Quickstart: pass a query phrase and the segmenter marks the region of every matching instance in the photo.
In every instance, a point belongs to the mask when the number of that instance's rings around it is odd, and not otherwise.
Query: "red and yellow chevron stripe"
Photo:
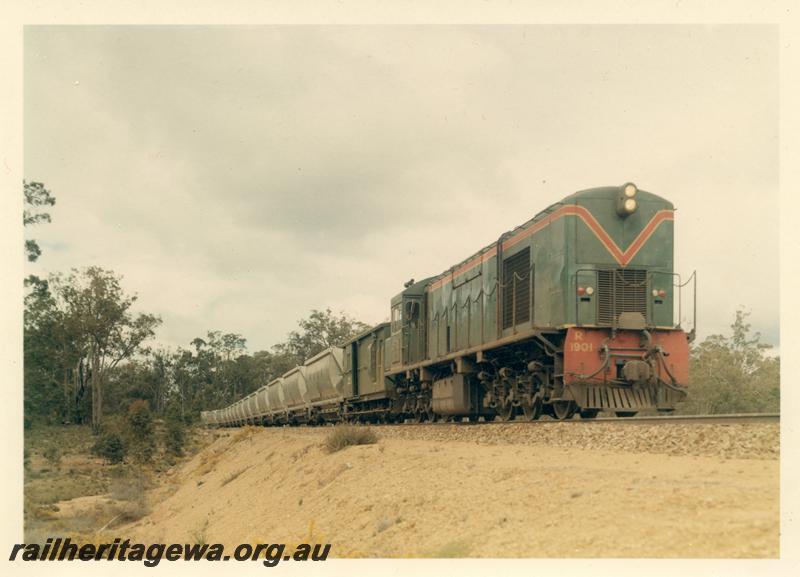
[[[522,230],[503,242],[503,250],[507,250],[527,238],[535,234],[559,219],[566,216],[576,216],[584,222],[614,258],[620,266],[627,266],[662,222],[674,220],[674,212],[668,209],[660,210],[654,215],[628,247],[624,251],[620,248],[588,209],[579,205],[567,205],[558,209],[541,220]],[[496,255],[497,249],[495,245],[484,253],[476,256],[463,264],[446,276],[434,281],[427,290],[435,290],[448,281],[478,266],[488,259]]]

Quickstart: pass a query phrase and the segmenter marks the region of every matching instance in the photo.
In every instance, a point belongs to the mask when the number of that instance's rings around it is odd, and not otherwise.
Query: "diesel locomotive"
[[[556,419],[593,418],[602,410],[629,417],[643,410],[671,411],[687,396],[689,345],[694,336],[696,319],[694,307],[691,332],[681,326],[684,284],[674,269],[674,206],[667,200],[628,183],[621,186],[594,188],[574,193],[437,276],[410,282],[390,302],[390,322],[379,324],[340,346],[325,351],[224,409],[203,412],[201,418],[205,424],[220,426],[350,422],[436,421],[442,418],[485,420],[537,419],[544,414]]]

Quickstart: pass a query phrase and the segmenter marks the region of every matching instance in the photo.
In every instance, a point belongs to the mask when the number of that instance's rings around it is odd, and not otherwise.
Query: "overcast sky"
[[[388,302],[406,280],[439,273],[577,189],[633,182],[676,203],[676,269],[686,276],[697,268],[699,336],[727,331],[738,305],[752,311],[752,325],[769,342],[778,345],[778,28],[763,26],[570,26],[406,27],[27,27],[25,34],[25,178],[44,182],[57,198],[52,222],[27,231],[43,248],[42,258],[27,271],[38,274],[97,264],[124,275],[124,288],[140,295],[140,309],[163,317],[157,340],[169,346],[185,346],[208,330],[242,333],[251,350],[265,349],[282,340],[312,308],[332,307],[371,324],[388,318]]]

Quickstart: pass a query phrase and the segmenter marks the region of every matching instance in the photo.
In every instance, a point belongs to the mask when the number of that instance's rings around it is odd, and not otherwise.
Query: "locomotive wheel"
[[[533,421],[539,419],[542,413],[542,401],[540,396],[535,395],[531,401],[522,402],[522,410],[526,420]]]
[[[422,407],[418,407],[415,412],[415,418],[418,414],[420,420],[415,422],[434,422],[436,416],[432,409],[430,402]]]
[[[503,405],[497,404],[499,405],[495,407],[496,417],[497,421],[510,421],[514,419],[515,415],[515,407],[511,402],[507,401]]]
[[[577,408],[577,407],[574,401],[554,401],[552,404],[553,416],[558,420],[568,420],[573,416]]]
[[[622,418],[627,418],[635,416],[638,413],[635,411],[619,411],[615,412],[616,416]]]
[[[592,419],[596,418],[599,413],[599,409],[582,409],[579,414],[582,419]]]

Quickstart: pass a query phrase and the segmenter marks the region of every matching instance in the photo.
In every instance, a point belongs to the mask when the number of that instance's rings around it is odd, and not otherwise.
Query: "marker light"
[[[582,296],[585,294],[586,290],[584,287],[578,287],[577,290],[578,295]]]
[[[627,198],[633,198],[636,194],[637,190],[636,186],[632,183],[629,183],[624,186],[624,193]]]
[[[593,287],[589,286],[586,289],[586,294],[591,296],[594,292],[594,291]]]
[[[652,296],[654,297],[658,297],[659,293],[659,290],[657,289],[653,289],[652,292]]]
[[[664,298],[666,295],[666,291],[663,289],[661,289],[658,291],[659,297]]]

